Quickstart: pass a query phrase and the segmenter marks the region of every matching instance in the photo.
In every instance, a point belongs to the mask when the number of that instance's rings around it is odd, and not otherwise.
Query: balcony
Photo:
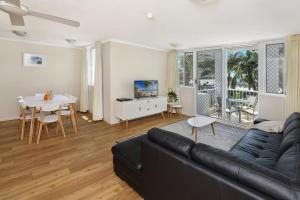
[[[205,89],[203,90],[198,90],[196,99],[197,109],[197,114],[206,115],[235,123],[243,124],[247,125],[252,123],[255,118],[258,114],[257,104],[258,102],[258,91],[249,90],[241,89],[228,89],[223,102],[221,93],[219,93],[214,89]],[[223,110],[223,105],[225,107]]]

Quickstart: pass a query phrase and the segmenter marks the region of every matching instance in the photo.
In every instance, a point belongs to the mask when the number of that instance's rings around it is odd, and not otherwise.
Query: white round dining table
[[[39,95],[33,96],[27,96],[23,97],[24,104],[32,110],[32,115],[30,129],[29,140],[29,144],[33,143],[32,142],[33,134],[34,131],[35,115],[37,107],[38,109],[42,106],[47,104],[48,106],[49,104],[58,105],[73,104],[75,103],[73,98],[68,96],[57,94],[55,94],[51,100],[47,100],[47,101],[44,100],[44,96]],[[77,133],[77,129],[76,124],[74,113],[75,113],[75,108],[72,106],[70,106],[71,112],[72,113],[71,118],[73,124],[74,130],[75,128],[75,133]]]

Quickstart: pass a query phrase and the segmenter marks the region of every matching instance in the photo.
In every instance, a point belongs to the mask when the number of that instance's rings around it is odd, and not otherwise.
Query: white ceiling
[[[109,39],[114,39],[162,49],[171,49],[170,43],[174,43],[179,44],[178,48],[184,48],[199,47],[232,43],[274,38],[282,37],[291,34],[300,33],[300,0],[213,0],[209,3],[203,3],[203,0],[21,0],[22,3],[34,10],[71,19],[81,21],[81,27],[75,28],[28,16],[25,17],[26,27],[14,27],[10,25],[9,17],[6,13],[0,12],[0,37],[15,39],[19,38],[9,32],[14,29],[28,31],[27,40],[56,44],[66,44],[64,38],[74,38],[79,41],[76,45],[86,45],[98,40],[101,41]],[[154,20],[148,20],[145,16],[147,12],[152,12],[154,16]]]

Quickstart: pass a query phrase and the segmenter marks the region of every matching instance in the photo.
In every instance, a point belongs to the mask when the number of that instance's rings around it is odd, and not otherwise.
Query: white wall
[[[102,51],[103,77],[103,105],[104,111],[103,109],[104,121],[105,121],[109,123],[111,122],[111,116],[112,116],[111,112],[112,108],[111,95],[111,53],[110,48],[111,50],[111,46],[110,42],[109,42],[102,44]]]
[[[0,40],[0,120],[14,119],[18,117],[19,109],[15,99],[22,94],[22,96],[33,95],[38,92],[43,92],[47,90],[51,90],[55,93],[69,93],[78,97],[80,94],[80,77],[82,61],[82,50],[78,49],[59,47],[41,45],[30,43]],[[47,58],[47,67],[43,68],[23,68],[22,57],[23,52],[41,54],[45,55]]]
[[[278,121],[284,121],[285,119],[285,101],[286,97],[285,95],[273,94],[268,94],[264,93],[259,95],[259,117],[261,118]]]
[[[183,107],[182,112],[182,114],[189,116],[194,116],[195,114],[195,89],[194,87],[180,86],[179,89],[179,93],[180,103]]]
[[[141,47],[114,42],[108,42],[103,45],[103,53],[104,85],[104,120],[111,124],[117,123],[118,121],[114,116],[114,111],[113,106],[116,98],[124,97],[128,97],[132,98],[134,95],[134,80],[158,80],[159,86],[159,95],[167,95],[167,89],[166,80],[167,74],[167,52],[160,51]]]

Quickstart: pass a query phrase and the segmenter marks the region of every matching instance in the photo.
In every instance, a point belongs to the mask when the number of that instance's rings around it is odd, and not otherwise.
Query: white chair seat
[[[179,105],[171,105],[172,108],[183,108],[183,106],[178,104]]]
[[[254,112],[254,115],[258,115],[258,112],[255,110],[253,113],[253,109],[244,109],[241,111],[243,111],[247,113],[253,114]]]
[[[42,120],[41,117],[38,117],[38,119],[40,122],[47,123],[52,123],[58,121],[58,116],[56,115],[45,115]]]
[[[27,114],[26,116],[25,114],[25,120],[31,120],[32,119],[32,115],[31,114]],[[35,115],[36,120],[38,118],[39,116],[39,115],[37,112]],[[20,119],[23,120],[23,116],[21,116]]]
[[[71,111],[69,110],[62,110],[61,112],[61,116],[70,116],[71,115]]]
[[[67,106],[62,106],[61,110],[69,110],[69,107]]]

